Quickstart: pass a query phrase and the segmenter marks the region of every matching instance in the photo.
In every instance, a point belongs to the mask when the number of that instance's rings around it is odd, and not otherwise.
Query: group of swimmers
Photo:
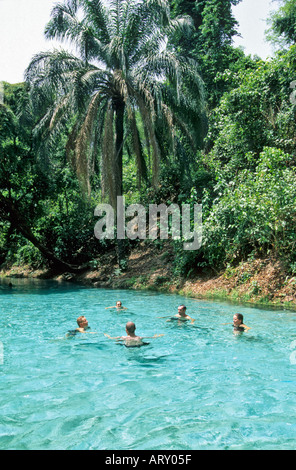
[[[141,337],[136,335],[136,324],[130,321],[126,323],[126,336],[122,336],[112,337],[104,332],[104,334],[107,338],[121,342],[127,347],[138,347],[147,344],[142,339],[157,338],[165,335],[163,334],[156,334],[151,337]],[[237,312],[233,317],[233,333],[238,334],[249,331],[250,327],[246,326],[243,321],[243,315]],[[77,328],[68,332],[67,337],[76,335],[76,333],[93,333],[87,330],[91,329],[85,316],[81,316],[77,318],[78,329]],[[186,313],[187,306],[181,304],[178,308],[178,313],[173,317],[169,317],[167,321],[177,320],[182,322],[185,321],[190,321],[191,325],[196,321]],[[105,308],[108,309],[126,310],[127,308],[122,306],[122,301],[117,301],[115,306],[107,307]],[[232,323],[225,323],[222,325],[227,325]],[[166,317],[157,317],[160,318],[168,318]]]

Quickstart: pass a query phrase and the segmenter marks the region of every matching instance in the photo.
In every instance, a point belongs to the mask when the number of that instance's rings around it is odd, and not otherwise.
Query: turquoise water
[[[14,288],[10,290],[5,282],[0,283],[0,311],[2,322],[0,334],[0,449],[98,449],[105,450],[290,449],[295,448],[296,423],[296,369],[294,353],[296,349],[296,314],[292,312],[261,309],[188,299],[177,296],[146,292],[94,289],[52,282],[13,280]],[[149,345],[138,348],[127,348],[106,338],[103,333],[115,336],[124,334],[125,322],[135,321],[138,335],[148,336],[163,332],[163,337],[151,340]],[[196,319],[195,325],[170,322],[157,317],[176,314],[178,305],[185,301],[187,312]],[[231,325],[222,326],[238,311],[244,314],[245,323],[253,329],[240,336],[233,335]],[[66,331],[76,328],[76,318],[82,314],[86,316],[94,334],[79,335],[65,340]],[[127,311],[104,310],[120,299],[128,309]]]

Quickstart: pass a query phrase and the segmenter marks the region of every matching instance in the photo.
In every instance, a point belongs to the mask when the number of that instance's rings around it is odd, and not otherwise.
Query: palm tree
[[[40,116],[35,132],[41,143],[49,142],[71,121],[72,126],[67,145],[68,153],[86,192],[90,192],[90,176],[94,161],[100,150],[101,157],[102,194],[109,197],[112,204],[116,208],[116,197],[122,194],[122,161],[124,146],[128,145],[136,159],[139,179],[147,177],[147,165],[143,151],[148,152],[152,162],[152,182],[155,187],[158,182],[163,140],[164,134],[174,150],[176,136],[181,132],[183,139],[187,139],[193,149],[198,146],[203,129],[203,104],[202,85],[195,62],[180,56],[170,44],[172,34],[188,34],[191,27],[189,17],[170,18],[169,2],[165,0],[110,0],[105,6],[101,0],[65,0],[53,8],[50,20],[45,29],[46,38],[64,41],[76,48],[75,53],[62,50],[40,53],[33,58],[26,72],[26,79],[31,85],[33,106]],[[163,130],[161,139],[159,133],[160,126]]]

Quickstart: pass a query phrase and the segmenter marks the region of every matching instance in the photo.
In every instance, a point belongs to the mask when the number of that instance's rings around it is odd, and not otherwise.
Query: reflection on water
[[[0,341],[3,346],[3,360],[0,365],[0,449],[7,449],[209,449],[288,449],[295,438],[296,425],[295,408],[296,404],[295,387],[296,367],[290,360],[295,339],[295,312],[257,308],[183,298],[179,296],[120,290],[94,289],[51,281],[13,279],[10,287],[5,279],[0,281],[0,304],[2,319]],[[139,348],[128,348],[106,338],[104,332],[113,337],[125,335],[125,323],[131,319],[136,323],[137,335],[145,337],[160,334],[164,336],[147,340],[148,344]],[[243,314],[247,325],[253,328],[247,333],[234,336],[232,325],[222,325],[232,321],[233,314],[239,311]],[[86,316],[94,334],[79,334],[67,339],[67,332],[76,328],[76,318],[81,315]],[[196,322],[167,322],[163,316],[173,316],[182,302],[186,304],[188,313]],[[128,309],[120,312],[104,309],[120,299]]]
[[[153,367],[158,364],[165,364],[167,360],[167,356],[163,355],[164,356],[145,356],[139,353],[140,354],[133,354],[126,358],[128,362],[129,361],[132,362],[136,362],[145,367]]]

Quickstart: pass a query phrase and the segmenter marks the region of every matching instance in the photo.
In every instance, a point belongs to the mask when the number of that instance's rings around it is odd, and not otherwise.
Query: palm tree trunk
[[[116,191],[116,196],[121,196],[123,192],[123,151],[124,129],[124,110],[125,106],[123,102],[119,102],[116,106],[115,117],[115,128],[116,132],[115,151],[116,151],[115,156],[116,161],[115,162],[116,173],[115,177]]]
[[[115,176],[116,196],[121,196],[123,193],[123,153],[124,131],[124,113],[125,105],[121,102],[117,102],[115,110],[115,128],[116,132],[115,149]],[[119,266],[122,270],[127,270],[127,261],[128,243],[126,239],[117,239],[117,259]]]

